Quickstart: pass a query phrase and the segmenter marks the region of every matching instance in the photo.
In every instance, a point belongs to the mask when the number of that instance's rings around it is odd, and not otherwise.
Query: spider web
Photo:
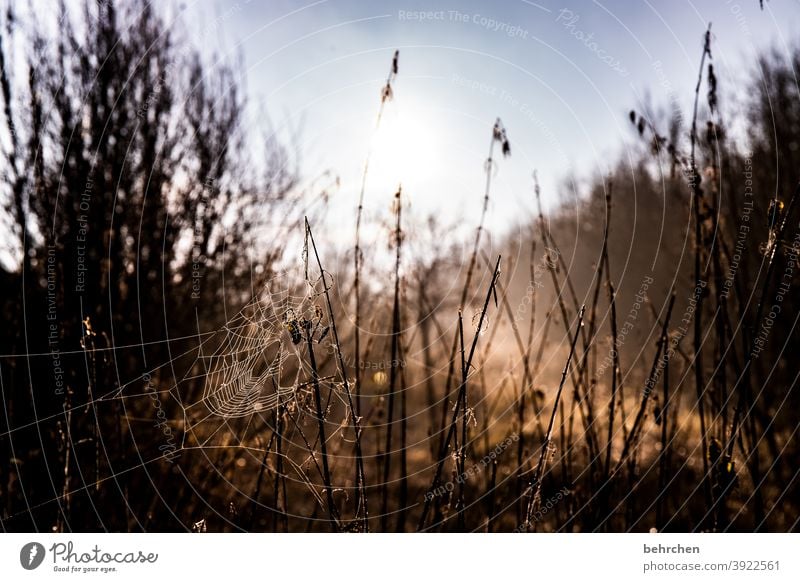
[[[297,327],[298,320],[312,321],[318,344],[325,335],[322,312],[317,303],[321,293],[322,279],[307,280],[301,270],[289,270],[275,275],[253,298],[216,330],[197,334],[197,345],[143,374],[144,378],[169,372],[173,379],[143,392],[132,388],[142,384],[141,378],[122,386],[100,400],[126,400],[167,396],[177,405],[179,418],[170,419],[171,424],[179,429],[180,443],[178,450],[202,448],[232,441],[242,445],[245,441],[245,434],[255,420],[269,423],[273,412],[294,401],[293,408],[301,410],[307,407],[306,400],[311,374],[307,361],[307,346]],[[336,398],[344,402],[341,392],[342,383],[336,377],[322,377]],[[182,377],[177,371],[177,360],[192,358]],[[329,290],[333,283],[326,274],[325,281]],[[197,397],[199,383],[203,387]],[[321,348],[318,357],[324,358]]]
[[[287,292],[266,292],[263,297],[257,297],[248,304],[218,332],[222,340],[216,351],[208,356],[200,355],[207,373],[201,400],[212,414],[226,418],[243,418],[253,413],[274,409],[287,398],[293,396],[300,383],[300,378],[302,358],[294,341],[288,341],[289,332],[286,326],[295,318],[293,314],[302,308],[307,298],[300,296],[292,296]],[[280,385],[285,380],[284,371],[293,376],[287,386]]]
[[[277,272],[243,307],[216,329],[166,340],[174,347],[188,340],[192,345],[189,349],[170,351],[170,359],[153,366],[145,366],[142,374],[107,393],[99,395],[79,407],[88,410],[104,403],[118,403],[137,452],[133,462],[98,476],[94,482],[73,487],[67,492],[28,507],[28,511],[113,480],[123,475],[165,460],[170,461],[183,452],[199,452],[198,462],[213,463],[210,452],[239,449],[247,458],[260,459],[272,445],[263,435],[269,434],[272,421],[284,411],[291,422],[285,421],[284,467],[322,504],[322,500],[312,481],[319,468],[307,437],[302,432],[303,422],[317,418],[310,405],[312,371],[308,363],[307,339],[292,329],[300,320],[310,325],[307,332],[317,346],[319,370],[327,366],[332,374],[316,378],[329,389],[326,410],[331,410],[333,400],[348,410],[339,369],[335,362],[332,341],[322,344],[327,332],[320,297],[335,284],[330,274],[310,278],[304,269]],[[143,348],[149,344],[92,348],[95,354],[115,354],[120,349]],[[344,439],[342,432],[346,424],[327,420],[334,427],[325,440]],[[37,419],[37,424],[60,418],[60,414]],[[295,461],[288,448],[296,446],[301,453]],[[176,441],[171,450],[163,445],[172,438]],[[64,412],[79,412],[78,407]],[[302,442],[295,443],[298,433]],[[157,423],[161,413],[166,417]]]

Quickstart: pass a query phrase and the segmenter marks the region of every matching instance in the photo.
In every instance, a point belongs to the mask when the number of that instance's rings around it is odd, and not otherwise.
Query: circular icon
[[[20,562],[23,568],[27,570],[33,570],[41,565],[45,557],[45,549],[43,545],[37,542],[30,542],[23,546],[20,552]]]

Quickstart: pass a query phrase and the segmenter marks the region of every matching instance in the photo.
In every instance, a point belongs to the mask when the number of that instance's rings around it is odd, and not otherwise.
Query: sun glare
[[[439,152],[438,125],[422,110],[386,110],[373,140],[370,174],[376,185],[392,188],[401,183],[406,187],[411,186],[411,181],[418,184],[431,178],[436,172]]]

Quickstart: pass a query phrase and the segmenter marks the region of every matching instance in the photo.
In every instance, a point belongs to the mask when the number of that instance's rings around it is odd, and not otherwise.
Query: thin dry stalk
[[[690,185],[692,192],[692,200],[694,213],[695,231],[694,275],[695,285],[699,286],[701,282],[701,267],[703,248],[703,239],[702,218],[700,206],[703,194],[700,184],[700,176],[697,170],[696,159],[697,123],[699,96],[706,56],[710,57],[711,35],[710,23],[704,38],[704,47],[701,59],[695,93],[691,131],[690,174]],[[702,447],[703,475],[702,480],[704,493],[707,507],[711,507],[713,503],[711,488],[708,480],[709,474],[707,433],[704,400],[704,377],[702,355],[703,328],[702,323],[702,312],[704,292],[698,297],[694,317],[694,374],[697,397]]]
[[[672,291],[660,336],[654,360],[643,391],[638,411],[631,429],[626,440],[620,457],[613,473],[616,474],[631,452],[636,447],[642,427],[648,403],[660,372],[658,366],[661,359],[665,363],[669,360],[671,355],[668,351],[668,327],[677,294]]]
[[[668,440],[669,430],[669,405],[670,401],[669,382],[669,377],[670,363],[668,358],[665,363],[663,374],[662,394],[663,400],[663,404],[656,418],[656,423],[661,423],[661,448],[659,459],[658,492],[656,514],[656,524],[659,531],[663,528],[664,520],[664,507],[667,495],[667,477],[669,473],[669,449],[671,441]]]
[[[408,461],[407,457],[408,441],[407,433],[408,427],[407,390],[405,368],[401,366],[400,375],[401,403],[401,415],[400,470],[401,474],[400,485],[399,502],[400,508],[398,517],[397,532],[405,532],[408,507]],[[405,352],[400,344],[399,351],[400,361],[405,361]]]
[[[575,333],[572,340],[569,354],[563,370],[559,386],[556,394],[550,419],[544,441],[542,444],[539,462],[529,487],[531,495],[526,514],[525,525],[526,530],[529,532],[532,526],[531,520],[541,501],[541,489],[545,468],[547,455],[552,437],[556,413],[559,407],[561,396],[574,353],[580,328],[583,324],[583,320],[586,306],[582,306],[578,316]]]
[[[361,328],[361,273],[362,261],[361,238],[361,229],[365,191],[373,145],[370,144],[365,161],[360,189],[356,220],[354,258],[354,277],[355,319],[354,328],[355,406],[353,413],[355,418],[361,418],[361,388],[362,382],[360,334]],[[381,100],[373,132],[373,137],[379,130],[385,107],[386,102],[393,98],[393,89],[392,84],[398,72],[399,51],[395,50],[393,57],[391,67],[385,84],[381,91]],[[363,482],[363,468],[357,468],[356,482]],[[356,493],[356,506],[361,502],[360,496],[363,491],[360,487]],[[363,503],[366,509],[366,502]]]
[[[308,220],[305,220],[306,238],[311,244],[320,274],[334,343],[339,371],[341,375],[354,433],[358,497],[356,512],[356,520],[361,514],[363,531],[368,531],[368,523],[369,517],[366,490],[366,483],[361,442],[362,431],[360,417],[357,416],[348,379],[346,368],[343,357],[328,285],[325,276],[325,272],[322,266],[321,261]]]
[[[556,272],[557,265],[553,264],[552,256],[548,254],[550,258],[549,271],[567,336],[568,341],[572,342],[568,311],[563,298],[563,291],[565,286],[572,288],[571,280],[568,271],[563,263],[563,258],[545,222],[541,202],[541,191],[539,186],[537,173],[533,172],[534,190],[538,208],[540,236],[547,252],[554,251],[557,256],[556,260],[561,264],[565,271],[565,284],[560,284]],[[571,464],[573,425],[575,408],[578,408],[584,427],[584,436],[591,451],[594,449],[592,436],[596,428],[589,423],[587,415],[584,411],[583,404],[584,399],[580,396],[580,388],[582,381],[581,376],[576,374],[575,370],[571,370],[570,373],[573,386],[573,396],[569,421],[567,445],[566,453],[567,457],[565,467],[569,469]],[[583,337],[584,348],[588,348],[588,341],[582,326],[577,330]],[[573,290],[572,295],[577,308],[577,300]],[[586,401],[588,407],[588,397]]]
[[[612,356],[612,365],[611,392],[608,410],[608,429],[606,450],[604,466],[604,482],[608,481],[613,440],[615,416],[615,406],[617,395],[617,382],[620,366],[618,347],[618,336],[616,302],[616,291],[611,279],[608,246],[608,242],[611,220],[611,210],[612,192],[610,184],[605,196],[606,218],[606,232],[604,238],[603,253],[602,260],[605,265],[605,275],[608,298],[611,312]]]
[[[387,531],[388,519],[389,482],[391,474],[392,442],[394,418],[394,407],[396,387],[398,378],[398,356],[401,338],[400,277],[401,252],[403,235],[401,222],[402,210],[401,187],[399,188],[394,197],[396,221],[394,236],[394,243],[396,252],[394,290],[392,317],[390,382],[389,387],[386,426],[386,432],[383,467],[381,514],[381,525],[383,531]]]
[[[329,466],[325,425],[325,416],[321,401],[319,377],[314,350],[314,340],[312,330],[312,325],[310,321],[304,321],[305,332],[308,352],[309,363],[311,370],[311,376],[318,427],[318,435],[320,446],[323,475],[331,529],[335,532],[339,530],[338,516],[333,495],[333,489]]]
[[[496,460],[492,462],[492,467],[488,491],[486,495],[488,500],[487,503],[488,508],[487,511],[487,518],[486,533],[492,533],[494,524],[496,509],[496,488],[497,470],[498,464]]]
[[[462,392],[463,396],[462,411],[462,428],[457,467],[457,474],[462,478],[458,479],[459,487],[457,505],[458,530],[463,532],[465,526],[464,473],[468,440],[467,433],[468,411],[468,388],[467,379],[468,371],[466,366],[464,340],[463,319],[462,313],[459,310],[458,317],[459,338],[462,376]],[[476,333],[480,333],[480,327]]]
[[[492,130],[488,155],[485,165],[486,178],[482,210],[467,271],[467,275],[460,299],[459,308],[464,310],[478,257],[478,252],[480,247],[485,220],[489,205],[493,171],[495,164],[493,156],[496,142],[500,145],[503,156],[510,156],[510,146],[505,129],[500,119],[497,118]],[[445,386],[445,404],[450,393],[450,389],[455,369],[455,357],[458,346],[458,339],[456,335],[451,349],[449,359],[450,365]],[[440,433],[440,445],[445,426],[447,412],[444,408]]]
[[[456,433],[457,422],[461,408],[465,403],[466,382],[462,381],[455,407],[454,407],[447,435],[440,449],[433,479],[425,499],[422,513],[417,528],[418,532],[425,528],[431,500],[434,496],[433,494],[440,482],[443,469],[449,447]],[[463,367],[467,372],[471,369],[471,365],[480,335],[483,328],[487,311],[492,295],[496,294],[495,285],[499,275],[501,257],[499,255],[497,261],[480,316],[469,354]]]

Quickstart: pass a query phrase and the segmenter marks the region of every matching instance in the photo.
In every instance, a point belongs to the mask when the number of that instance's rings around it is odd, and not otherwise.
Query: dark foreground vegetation
[[[341,261],[324,216],[330,178],[300,182],[291,150],[269,135],[260,140],[243,126],[245,105],[237,69],[205,61],[144,2],[86,2],[80,12],[62,10],[58,37],[22,28],[12,9],[2,16],[0,87],[2,91],[2,236],[0,359],[0,523],[4,531],[673,531],[795,531],[798,526],[798,287],[800,143],[800,50],[790,58],[768,53],[755,63],[740,106],[728,109],[714,73],[710,36],[697,46],[702,53],[694,110],[661,112],[637,106],[631,113],[631,144],[610,175],[593,177],[582,196],[566,196],[558,211],[542,214],[538,184],[531,183],[532,220],[502,242],[490,244],[482,219],[471,241],[448,241],[447,226],[408,213],[405,192],[373,193],[365,169],[363,196],[392,198],[389,266],[362,237],[362,210],[355,212],[350,253]],[[511,163],[514,130],[498,122],[487,125],[486,186],[474,199],[487,213],[494,173]],[[376,109],[390,107],[402,63],[395,53]]]

